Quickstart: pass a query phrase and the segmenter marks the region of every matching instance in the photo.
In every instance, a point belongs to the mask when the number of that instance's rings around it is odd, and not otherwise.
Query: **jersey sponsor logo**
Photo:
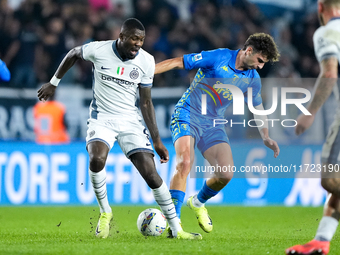
[[[102,80],[105,81],[112,81],[120,85],[125,85],[130,86],[134,85],[134,82],[131,82],[124,80],[109,76],[110,75],[106,75],[102,74],[101,77]]]
[[[198,83],[201,84],[205,86],[211,90],[217,97],[217,98],[219,101],[222,106],[222,102],[220,97],[217,91],[211,86],[207,84],[200,82]],[[217,106],[216,100],[215,99],[213,95],[208,90],[203,88],[198,88],[200,89],[207,93],[212,99],[214,102],[215,106]]]
[[[220,95],[221,94],[223,98],[225,98],[229,100],[232,100],[233,99],[233,95],[231,91],[229,89],[225,88],[216,88],[216,92]],[[220,82],[218,82],[213,86],[214,88],[216,84],[220,84]]]
[[[207,89],[198,87],[198,89],[200,89],[210,96],[216,107],[217,105],[217,100],[215,100],[215,97],[217,97],[218,101],[222,107],[223,104],[222,103],[221,96],[226,99],[230,101],[233,99],[233,95],[231,91],[229,89],[225,88],[216,88],[214,87],[218,84],[220,84],[219,80],[215,85],[211,86],[205,83],[199,82],[199,84],[203,85],[209,89]]]
[[[119,75],[123,75],[124,71],[124,67],[118,67],[117,70],[117,74]]]
[[[194,62],[202,59],[202,54],[200,53],[201,54],[197,54],[192,57],[192,61]]]
[[[139,76],[139,72],[135,69],[133,69],[130,73],[129,75],[131,79],[137,79]]]
[[[109,69],[111,68],[108,68],[101,66],[102,71],[103,70]]]
[[[89,134],[90,139],[92,136],[94,136],[95,132],[93,129]]]

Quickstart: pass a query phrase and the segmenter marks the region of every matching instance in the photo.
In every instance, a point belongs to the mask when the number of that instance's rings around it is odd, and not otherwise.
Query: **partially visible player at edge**
[[[6,62],[3,62],[0,58],[0,81],[4,81],[8,82],[10,80],[11,76],[10,72],[7,67],[5,63]]]
[[[308,107],[308,111],[313,115],[310,116],[300,115],[297,119],[297,125],[295,131],[297,135],[301,134],[311,126],[317,112],[328,98],[337,82],[338,74],[338,67],[340,60],[340,0],[318,0],[318,9],[319,19],[321,26],[315,32],[313,38],[315,54],[320,64],[320,73],[315,84],[315,92],[311,102]],[[286,249],[286,254],[328,254],[330,246],[330,242],[336,231],[340,216],[340,181],[339,174],[332,173],[327,170],[336,165],[340,164],[338,156],[340,152],[340,113],[338,108],[334,121],[330,128],[325,142],[322,149],[322,166],[326,171],[322,171],[321,184],[324,189],[329,192],[324,208],[323,216],[320,222],[314,239],[306,244],[302,245],[297,245]],[[338,95],[339,90],[337,87]]]
[[[124,21],[118,39],[98,42],[93,42],[71,49],[62,61],[50,82],[43,85],[38,91],[39,100],[46,100],[54,94],[56,87],[63,76],[74,64],[79,59],[91,61],[93,65],[94,82],[93,87],[93,99],[90,105],[86,142],[86,146],[89,156],[89,175],[100,209],[100,216],[95,235],[100,238],[108,238],[110,225],[113,215],[107,197],[105,164],[109,152],[116,140],[125,154],[132,162],[153,192],[156,201],[160,207],[168,222],[170,227],[175,233],[174,237],[181,239],[203,239],[200,234],[184,232],[176,215],[168,188],[157,172],[153,158],[154,154],[146,128],[141,124],[141,118],[135,105],[138,87],[140,98],[140,106],[143,117],[152,137],[154,147],[160,158],[161,163],[166,163],[169,159],[168,151],[161,141],[156,122],[151,96],[151,89],[154,75],[155,63],[153,56],[141,49],[145,36],[145,29],[141,22],[134,18]]]
[[[231,149],[224,125],[217,125],[213,128],[213,119],[223,119],[226,108],[232,103],[233,97],[229,89],[223,88],[216,89],[216,83],[229,84],[239,87],[244,94],[247,103],[247,88],[252,87],[252,103],[256,110],[263,110],[261,91],[261,81],[259,75],[255,69],[261,69],[269,61],[274,62],[278,61],[280,55],[273,39],[269,34],[258,33],[250,36],[245,43],[243,48],[238,50],[220,49],[187,55],[163,61],[156,65],[155,74],[162,73],[175,68],[191,70],[199,68],[192,83],[177,104],[172,116],[171,127],[172,137],[176,153],[177,164],[175,173],[170,184],[170,191],[176,207],[177,215],[180,219],[181,208],[185,195],[187,177],[194,161],[194,146],[198,147],[202,154],[212,166],[228,167],[234,165]],[[213,228],[212,222],[204,205],[209,199],[217,195],[229,182],[233,176],[233,172],[219,172],[205,182],[199,193],[189,198],[187,204],[195,213],[199,224],[205,232],[211,232]],[[260,120],[258,125],[261,136],[265,145],[274,151],[275,159],[279,154],[279,148],[276,142],[269,137],[268,130],[267,116],[254,115],[254,118]],[[221,104],[216,98],[217,104],[212,98],[207,96],[207,116],[201,114],[202,95],[207,94],[207,90],[214,92],[221,100]]]

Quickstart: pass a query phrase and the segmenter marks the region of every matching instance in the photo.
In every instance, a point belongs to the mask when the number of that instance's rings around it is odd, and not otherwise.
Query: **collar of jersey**
[[[337,20],[335,19],[340,19],[340,17],[334,17],[332,18],[328,21]]]
[[[232,51],[232,56],[230,60],[229,61],[228,65],[234,72],[239,73],[245,72],[245,70],[240,70],[236,69],[235,65],[236,63],[236,59],[237,55],[240,50],[240,49],[236,50],[232,50],[231,53]]]
[[[112,47],[112,48],[114,52],[119,59],[124,62],[125,61],[131,60],[127,58],[125,59],[123,59],[118,52],[116,44],[117,44],[117,40],[115,40],[114,42],[113,40]],[[136,55],[136,57],[139,53],[139,50]]]

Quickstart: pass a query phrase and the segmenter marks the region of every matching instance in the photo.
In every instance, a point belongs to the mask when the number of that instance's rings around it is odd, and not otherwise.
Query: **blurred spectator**
[[[59,60],[60,56],[67,52],[65,43],[65,39],[64,24],[62,19],[58,17],[54,17],[49,20],[46,27],[41,34],[43,34],[42,39],[39,44],[37,48],[36,61],[36,66],[37,74],[39,82],[43,82],[53,76],[54,72],[58,66],[55,63],[57,62],[54,60]]]
[[[88,0],[91,8],[95,10],[97,10],[101,9],[106,11],[110,11],[112,8],[111,2],[108,0]]]
[[[65,107],[60,103],[54,100],[54,96],[46,102],[39,102],[34,106],[33,111],[35,122],[34,126],[34,130],[36,137],[36,142],[40,144],[56,144],[67,143],[70,141],[65,122]]]
[[[285,63],[279,64],[281,70],[275,65],[267,65],[261,72],[262,77],[277,75],[283,78],[292,74],[304,77],[316,77],[318,73],[318,65],[314,56],[312,36],[318,25],[316,12],[309,12],[304,16],[285,12],[279,17],[266,17],[256,5],[246,0],[129,0],[74,0],[70,1],[62,0],[0,0],[0,57],[7,65],[12,74],[11,86],[35,88],[41,82],[45,82],[56,68],[55,63],[72,48],[90,41],[114,39],[118,37],[122,21],[132,16],[139,19],[146,27],[147,40],[144,45],[145,50],[158,57],[172,58],[180,49],[183,53],[194,52],[216,48],[238,48],[249,35],[258,32],[272,33],[277,42]],[[87,89],[92,85],[91,66],[77,63],[74,67],[63,79],[62,83],[78,83]],[[187,84],[188,74],[178,74],[167,77],[160,77],[154,86],[180,86]]]
[[[191,16],[191,10],[192,0],[167,0],[167,2],[175,8],[176,8],[179,19],[183,21],[190,22]]]
[[[157,12],[155,9],[156,8],[155,5],[156,5],[153,0],[135,0],[134,3],[136,12],[135,13],[135,18],[141,21],[142,25],[143,23],[145,27],[147,27],[153,24],[155,20],[155,16]]]
[[[129,17],[133,17],[135,12],[133,6],[132,0],[111,0],[112,3],[114,7],[113,14],[114,16],[119,15],[117,16],[122,17],[122,21]]]
[[[296,48],[292,45],[291,40],[291,32],[289,28],[285,28],[281,30],[280,36],[278,42],[278,46],[282,55],[287,55],[290,59],[292,62],[296,62],[298,60],[299,54]]]
[[[39,40],[35,25],[32,21],[28,21],[24,26],[21,31],[19,37],[14,41],[10,47],[14,50],[12,62],[13,68],[13,77],[12,82],[15,87],[21,87],[36,88],[36,74],[34,68],[36,57],[36,48],[38,44]]]

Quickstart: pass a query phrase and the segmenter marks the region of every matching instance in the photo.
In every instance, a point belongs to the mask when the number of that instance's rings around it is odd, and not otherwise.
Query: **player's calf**
[[[160,207],[163,214],[167,220],[168,223],[171,230],[171,235],[176,238],[179,239],[202,239],[202,236],[200,234],[192,233],[188,233],[183,231],[180,221],[181,220],[177,217],[175,207],[172,201],[170,193],[164,181],[160,187],[156,189],[152,189],[153,194],[156,201]]]

